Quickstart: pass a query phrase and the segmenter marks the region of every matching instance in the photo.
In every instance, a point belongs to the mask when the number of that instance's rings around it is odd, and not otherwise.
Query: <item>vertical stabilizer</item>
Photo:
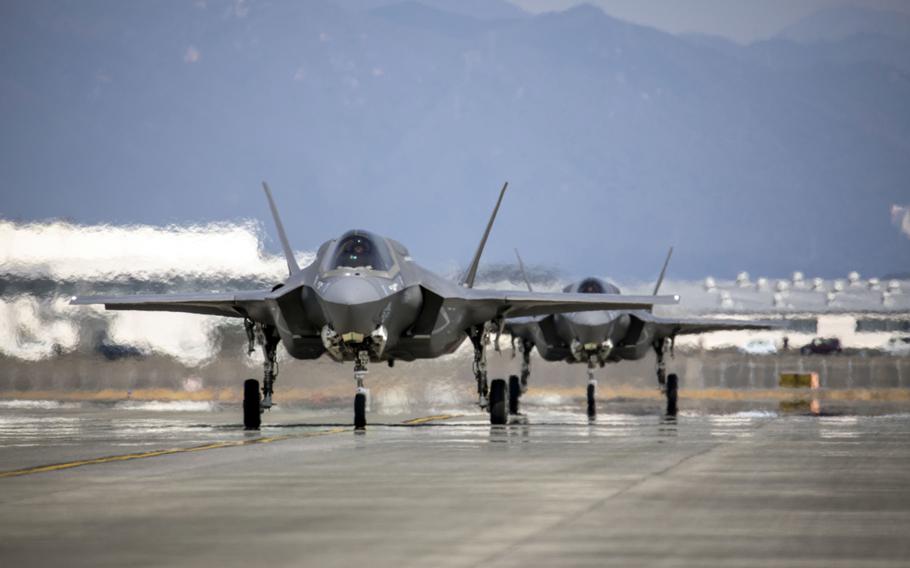
[[[301,271],[291,248],[276,206],[269,187],[267,183],[263,181],[262,185],[268,201],[271,212],[282,246],[285,257],[287,262],[289,273],[292,276]]]
[[[476,251],[473,259],[467,271],[461,281],[461,285],[468,288],[473,288],[480,260],[486,243],[502,201],[509,182],[505,182],[501,190],[498,200],[490,218],[488,224]]]
[[[673,247],[671,246],[669,250],[664,263],[658,279],[655,286],[653,294],[655,296],[657,295],[664,279],[667,268],[671,257],[673,252]]]
[[[517,258],[520,271],[524,281],[527,287],[529,292],[533,292],[533,289],[527,274],[521,257],[517,248],[516,247],[515,252]]]

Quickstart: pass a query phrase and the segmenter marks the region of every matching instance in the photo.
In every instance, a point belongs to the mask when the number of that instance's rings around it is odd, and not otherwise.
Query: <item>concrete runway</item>
[[[674,419],[663,418],[653,402],[609,402],[592,425],[574,406],[527,408],[527,419],[506,427],[492,427],[469,408],[446,411],[459,416],[402,424],[417,415],[372,416],[369,432],[357,436],[349,430],[349,412],[278,409],[266,417],[269,425],[256,435],[239,430],[238,408],[194,403],[94,405],[5,401],[0,406],[0,524],[0,566],[607,566],[907,566],[910,552],[910,409],[857,404],[830,416],[781,414],[772,406],[687,409]]]

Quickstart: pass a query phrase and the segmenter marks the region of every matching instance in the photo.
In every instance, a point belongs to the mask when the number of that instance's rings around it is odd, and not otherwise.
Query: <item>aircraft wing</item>
[[[664,337],[669,337],[677,335],[696,334],[718,331],[757,330],[764,330],[781,328],[784,324],[774,321],[704,318],[674,318],[658,317],[646,312],[633,314],[638,318],[655,327],[657,336]]]
[[[111,310],[155,311],[176,312],[243,318],[267,311],[266,300],[271,294],[269,290],[219,293],[163,294],[117,296],[106,295],[72,297],[70,305],[92,305],[103,304],[106,309]]]
[[[680,298],[675,295],[653,296],[632,296],[616,294],[583,294],[477,290],[470,290],[465,299],[474,311],[491,317],[485,318],[504,317],[509,318],[546,315],[558,313],[610,310],[646,310],[655,305],[677,304]]]

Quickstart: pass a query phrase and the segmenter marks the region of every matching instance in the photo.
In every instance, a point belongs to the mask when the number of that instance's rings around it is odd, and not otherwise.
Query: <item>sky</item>
[[[612,16],[673,33],[698,33],[721,36],[741,43],[748,43],[770,37],[789,25],[810,14],[826,7],[847,4],[873,9],[904,12],[910,14],[910,2],[903,0],[870,0],[847,2],[839,0],[606,0],[508,0],[529,12],[536,13],[565,9],[574,5],[586,3],[596,5]]]

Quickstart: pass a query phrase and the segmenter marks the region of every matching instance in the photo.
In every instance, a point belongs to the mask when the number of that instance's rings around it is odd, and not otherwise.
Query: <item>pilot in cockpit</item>
[[[336,260],[336,267],[347,267],[354,268],[358,267],[369,268],[372,266],[372,247],[370,241],[364,237],[355,235],[347,238],[339,245]]]

